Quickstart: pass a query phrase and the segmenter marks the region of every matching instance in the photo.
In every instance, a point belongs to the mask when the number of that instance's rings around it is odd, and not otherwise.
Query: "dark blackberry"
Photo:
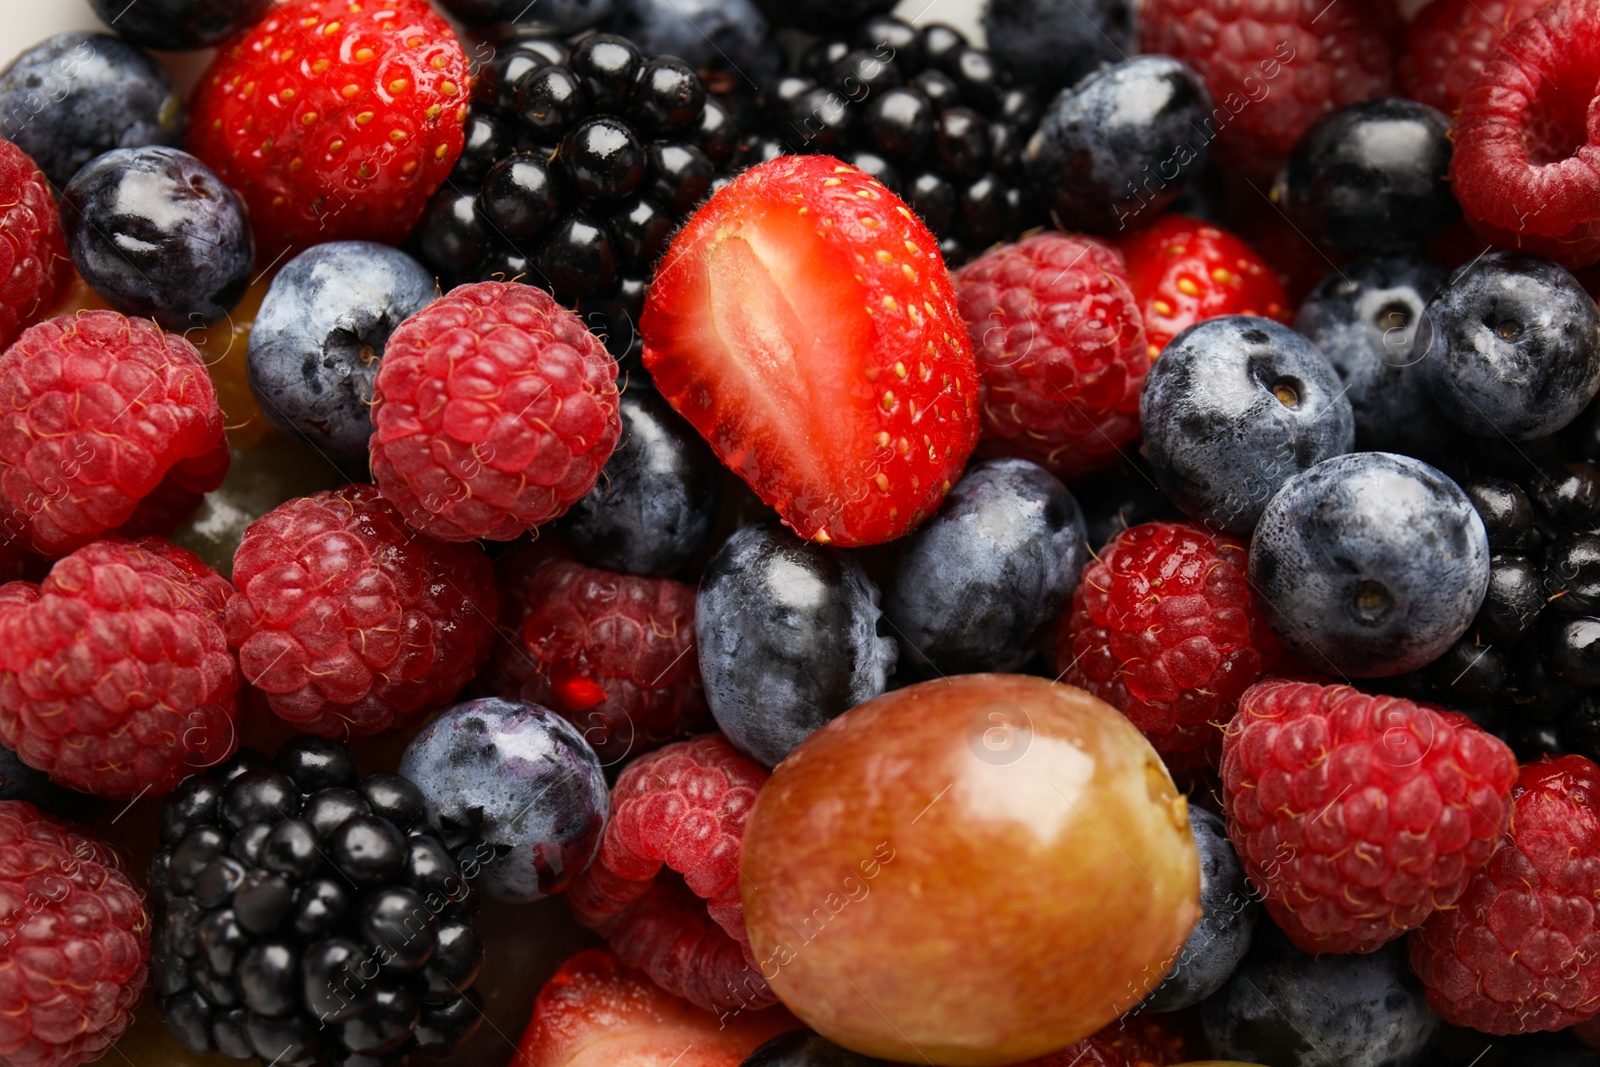
[[[502,37],[476,79],[467,127],[467,146],[450,178],[434,198],[416,233],[419,253],[451,285],[503,276],[542,285],[566,303],[604,301],[644,285],[675,231],[707,196],[720,166],[731,160],[738,139],[733,115],[721,102],[709,103],[705,85],[691,67],[676,58],[647,56],[623,36],[589,33],[565,42],[519,29]],[[606,337],[619,359],[637,345],[631,328]]]
[[[954,266],[1046,219],[1024,190],[1023,148],[1040,120],[1040,107],[1030,91],[1017,86],[988,53],[972,46],[957,30],[938,24],[919,29],[892,16],[880,15],[804,51],[791,69],[766,83],[754,110],[755,125],[740,144],[736,166],[742,169],[781,154],[817,152],[834,155],[869,172],[905,199],[938,237],[947,262]]]
[[[375,1067],[406,1062],[412,1052],[443,1056],[465,1045],[483,1019],[480,996],[471,988],[481,967],[484,943],[473,922],[472,871],[458,861],[426,823],[420,791],[400,775],[377,773],[359,779],[351,750],[332,740],[302,736],[285,744],[272,762],[246,749],[224,765],[186,780],[165,800],[160,813],[161,842],[149,864],[149,884],[156,922],[150,969],[163,1015],[175,1036],[191,1050],[294,1067]]]

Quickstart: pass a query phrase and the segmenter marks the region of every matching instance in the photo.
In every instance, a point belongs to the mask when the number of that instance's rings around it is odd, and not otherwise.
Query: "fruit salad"
[[[81,0],[0,4],[0,647],[0,1067],[893,1067],[1584,1067],[1600,1060],[1600,0]]]

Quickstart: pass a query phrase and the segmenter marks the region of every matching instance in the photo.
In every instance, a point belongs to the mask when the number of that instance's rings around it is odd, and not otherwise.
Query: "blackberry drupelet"
[[[412,782],[396,774],[376,773],[359,778],[351,750],[334,741],[304,735],[285,744],[273,761],[246,749],[210,772],[188,778],[165,800],[160,815],[161,843],[150,860],[149,888],[157,923],[150,966],[162,1013],[177,1038],[189,1049],[292,1067],[374,1067],[404,1064],[412,1052],[442,1056],[466,1044],[482,1020],[481,997],[471,988],[483,961],[483,939],[474,925],[470,882],[488,846],[470,845],[456,858],[426,824],[422,794]]]
[[[621,359],[639,347],[634,325],[642,308],[644,287],[675,231],[708,194],[719,168],[731,158],[735,143],[731,113],[708,95],[696,71],[678,58],[647,56],[625,37],[591,33],[567,41],[515,30],[495,43],[495,53],[474,84],[464,150],[449,179],[433,199],[417,231],[418,251],[448,286],[474,281],[519,279],[546,287],[569,307],[575,300],[591,329],[606,336],[614,356]]]
[[[748,167],[782,154],[818,152],[836,156],[873,175],[908,202],[938,238],[947,263],[954,268],[999,241],[1012,239],[1046,219],[1025,192],[1022,150],[1040,119],[1040,107],[1031,90],[1018,86],[990,54],[971,45],[957,30],[937,23],[919,28],[885,14],[850,28],[844,36],[822,40],[803,53],[794,68],[765,85],[757,109],[758,128],[740,140],[737,167]]]

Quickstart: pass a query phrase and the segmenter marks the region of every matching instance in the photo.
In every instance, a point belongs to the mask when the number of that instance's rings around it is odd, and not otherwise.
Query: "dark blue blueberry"
[[[1484,599],[1490,576],[1489,544],[1483,523],[1462,489],[1433,467],[1411,457],[1369,452],[1332,458],[1289,480],[1267,505],[1256,528],[1248,562],[1251,582],[1274,630],[1312,669],[1343,676],[1380,677],[1417,669],[1438,657],[1467,630]]]
[[[788,1032],[772,1039],[760,1046],[741,1062],[740,1067],[890,1067],[889,1062],[844,1049],[811,1030],[803,1029]]]
[[[1206,165],[1210,142],[1196,133],[1212,111],[1212,100],[1203,79],[1189,66],[1169,56],[1144,54],[1101,69],[1058,94],[1046,109],[1039,127],[1026,147],[1025,158],[1040,201],[1051,210],[1059,227],[1107,234],[1125,230],[1138,215],[1152,217],[1173,201]]]
[[[148,146],[107,151],[80,169],[62,193],[61,221],[69,252],[84,281],[113,308],[128,315],[153,318],[164,328],[179,332],[211,323],[227,314],[249,285],[255,257],[254,243],[243,201],[196,157],[170,147]]]
[[[1428,259],[1396,256],[1362,260],[1344,267],[1324,279],[1301,304],[1294,326],[1322,351],[1343,382],[1355,419],[1355,447],[1361,450],[1390,451],[1432,459],[1446,451],[1455,434],[1434,404],[1423,379],[1414,342],[1424,308],[1446,278],[1448,271]]]
[[[364,468],[372,426],[370,411],[374,382],[386,342],[396,326],[436,297],[435,276],[404,252],[375,243],[354,241],[319,244],[292,258],[273,279],[251,329],[246,368],[251,389],[267,419],[283,433],[305,441],[338,462]]]
[[[634,41],[647,54],[676,56],[696,67],[739,71],[760,83],[775,74],[783,58],[765,17],[752,0],[621,0],[615,24],[616,31]]]
[[[1573,275],[1553,262],[1515,252],[1493,252],[1457,270],[1427,306],[1415,340],[1425,381],[1445,416],[1472,434],[1526,440],[1550,434],[1572,422],[1600,390],[1600,309]]]
[[[142,47],[168,51],[187,51],[213,47],[235,33],[260,21],[272,7],[274,0],[89,0],[97,15],[124,38]]]
[[[1399,252],[1421,248],[1460,213],[1448,179],[1452,151],[1449,118],[1435,108],[1401,97],[1370,99],[1322,115],[1301,135],[1288,159],[1277,196],[1292,221],[1315,243],[1353,253]]]
[[[618,405],[622,423],[621,443],[606,464],[594,489],[569,510],[558,525],[561,534],[590,566],[636,574],[667,575],[678,571],[706,546],[719,499],[719,466],[703,439],[650,388],[634,386],[623,393]]]
[[[461,703],[440,714],[419,733],[403,754],[399,771],[422,790],[430,822],[450,841],[460,838],[470,841],[462,858],[463,876],[472,878],[474,866],[483,868],[477,882],[491,898],[509,902],[531,902],[560,891],[587,867],[597,849],[609,809],[609,793],[598,758],[578,730],[564,719],[537,704],[488,698]]]
[[[884,692],[897,658],[895,641],[879,634],[878,592],[850,553],[804,541],[776,521],[745,526],[720,546],[702,575],[695,616],[698,655],[708,703],[720,727],[734,745],[764,765],[775,766],[807,735],[841,713]]]
[[[989,52],[1020,81],[1033,86],[1043,95],[1068,86],[1099,66],[1118,62],[1135,52],[1137,36],[1134,4],[1126,0],[988,0],[984,8],[983,21]]]
[[[1293,949],[1274,928],[1264,924],[1257,947],[1224,988],[1203,1004],[1201,1016],[1205,1033],[1217,1057],[1281,1067],[1410,1067],[1422,1059],[1441,1024],[1426,1005],[1422,987],[1406,968],[1404,942],[1387,944],[1374,953],[1312,955]]]
[[[1200,1003],[1221,988],[1247,955],[1261,908],[1257,896],[1247,881],[1241,862],[1227,836],[1222,818],[1190,804],[1189,821],[1200,858],[1200,899],[1203,914],[1168,973],[1141,1005],[1142,1010],[1157,1012],[1175,1011]]]
[[[66,185],[83,164],[112,148],[178,144],[184,129],[183,107],[168,74],[146,54],[124,40],[102,33],[73,32],[57,35],[21,53],[0,74],[0,136],[28,152],[57,191]]]
[[[1145,436],[1145,452],[1158,484],[1189,516],[1215,530],[1248,534],[1268,501],[1290,477],[1327,458],[1348,452],[1353,445],[1354,421],[1351,406],[1335,371],[1313,344],[1289,328],[1271,320],[1248,316],[1228,316],[1204,321],[1180,333],[1167,345],[1148,373],[1141,399],[1141,420]]]
[[[61,787],[50,781],[48,775],[27,765],[10,749],[0,745],[0,802],[16,800],[29,802],[41,809],[68,819],[85,822],[94,818],[107,805],[104,800]],[[164,834],[164,839],[174,843],[190,826],[185,826],[169,838]]]
[[[1022,665],[1035,649],[1036,640],[1061,617],[1088,556],[1084,519],[1072,494],[1046,469],[1023,459],[995,459],[973,463],[936,513],[904,541],[905,550],[885,591],[884,612],[910,666],[952,673],[1012,670]]]
[[[500,24],[532,24],[554,36],[564,37],[595,26],[612,17],[617,0],[540,0],[533,6],[526,0],[439,0],[439,6],[468,26],[490,26]]]

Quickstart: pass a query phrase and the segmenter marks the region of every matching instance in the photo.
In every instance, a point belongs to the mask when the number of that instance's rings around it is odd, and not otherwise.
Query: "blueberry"
[[[707,700],[719,726],[737,748],[769,767],[778,764],[807,735],[841,713],[884,692],[897,658],[895,642],[878,633],[878,592],[850,553],[804,541],[774,521],[743,527],[719,548],[702,575],[696,610],[696,640]]]
[[[973,463],[936,513],[904,541],[905,550],[885,591],[884,611],[910,663],[948,673],[1012,670],[1024,664],[1042,633],[1061,618],[1087,557],[1086,531],[1078,504],[1062,483],[1042,467],[1023,459],[994,459]]]
[[[1461,489],[1436,469],[1416,459],[1385,453],[1358,453],[1328,460],[1289,480],[1267,505],[1256,528],[1249,559],[1249,576],[1273,629],[1312,669],[1346,676],[1377,677],[1412,671],[1437,658],[1466,631],[1483,601],[1489,583],[1490,555],[1484,524]]]
[[[1457,270],[1426,308],[1414,342],[1426,384],[1444,415],[1470,433],[1524,441],[1549,434],[1571,423],[1600,390],[1600,309],[1573,275],[1553,262],[1515,252],[1494,252]]]
[[[254,263],[254,245],[243,201],[198,159],[173,147],[149,146],[106,151],[80,169],[62,193],[61,223],[74,264],[87,283],[112,307],[129,315],[153,318],[167,329],[179,332],[210,323],[226,315],[248,287]]]
[[[1362,260],[1344,267],[1324,279],[1304,300],[1293,325],[1319,348],[1342,380],[1355,417],[1355,447],[1361,450],[1390,451],[1432,459],[1446,449],[1452,437],[1451,426],[1438,411],[1424,382],[1414,341],[1425,307],[1448,275],[1445,269],[1424,258],[1395,256]]]
[[[272,7],[272,0],[89,0],[97,15],[128,41],[146,48],[168,51],[188,51],[214,47],[233,34],[260,21]]]
[[[1199,522],[1219,531],[1249,533],[1268,500],[1291,476],[1327,458],[1348,452],[1353,445],[1354,421],[1351,406],[1335,371],[1315,346],[1299,334],[1271,320],[1247,316],[1227,316],[1203,321],[1179,334],[1164,349],[1147,376],[1140,403],[1146,455],[1158,484],[1182,510]]]
[[[149,56],[120,38],[98,33],[75,32],[57,35],[21,53],[0,74],[0,136],[26,151],[58,191],[91,159],[113,148],[179,144],[184,128],[183,108],[169,75]]]
[[[609,795],[598,758],[577,729],[555,713],[532,703],[488,698],[461,703],[439,715],[415,737],[401,759],[401,773],[421,788],[430,822],[449,840],[467,835],[483,843],[469,852],[484,869],[479,882],[492,899],[526,903],[558,892],[586,868],[596,851],[609,809]]]
[[[618,405],[622,423],[621,443],[606,464],[593,491],[578,501],[558,523],[559,531],[589,565],[633,574],[668,575],[680,570],[707,544],[719,497],[718,465],[702,438],[650,388],[634,386],[623,393]]]
[[[1175,1011],[1200,1003],[1222,987],[1248,953],[1261,908],[1255,892],[1247,882],[1243,867],[1228,837],[1222,818],[1192,805],[1188,809],[1189,822],[1200,857],[1200,897],[1202,917],[1164,978],[1141,1004],[1142,1009],[1155,1012]]]
[[[539,0],[537,7],[530,7],[527,0],[439,0],[439,6],[468,26],[488,26],[521,22],[536,22],[541,30],[563,37],[597,25],[613,16],[617,0]]]
[[[676,56],[699,68],[709,67],[741,71],[760,83],[776,73],[783,58],[764,15],[752,0],[621,0],[615,26],[616,31],[634,41],[642,50],[650,54]]]
[[[1212,99],[1203,79],[1191,67],[1167,55],[1140,55],[1092,73],[1054,97],[1024,154],[1040,200],[1051,209],[1058,227],[1104,233],[1122,231],[1139,214],[1155,215],[1179,196],[1188,182],[1206,166],[1210,141],[1195,133],[1212,113]]]
[[[839,1046],[811,1030],[802,1029],[787,1032],[764,1043],[743,1060],[738,1067],[890,1067],[887,1061],[853,1052]]]
[[[1275,193],[1291,220],[1316,244],[1354,253],[1401,252],[1421,248],[1460,213],[1448,181],[1451,155],[1450,118],[1433,107],[1407,99],[1392,97],[1364,100],[1322,115],[1302,134],[1292,150]]]
[[[1226,986],[1202,1006],[1202,1025],[1217,1057],[1284,1067],[1408,1067],[1421,1061],[1440,1024],[1425,1003],[1422,987],[1407,969],[1403,942],[1389,944],[1370,954],[1327,954],[1315,956],[1295,950],[1269,925],[1264,925],[1257,947]]]
[[[984,8],[983,23],[989,50],[1017,79],[1048,93],[1072,84],[1102,64],[1116,63],[1136,51],[1136,11],[1130,0],[989,0]]]
[[[370,242],[351,241],[317,245],[295,256],[275,276],[264,298],[249,337],[247,368],[250,387],[268,421],[284,433],[308,443],[337,462],[364,470],[372,424],[370,414],[373,386],[385,345],[393,329],[436,297],[434,275],[403,251]]]

